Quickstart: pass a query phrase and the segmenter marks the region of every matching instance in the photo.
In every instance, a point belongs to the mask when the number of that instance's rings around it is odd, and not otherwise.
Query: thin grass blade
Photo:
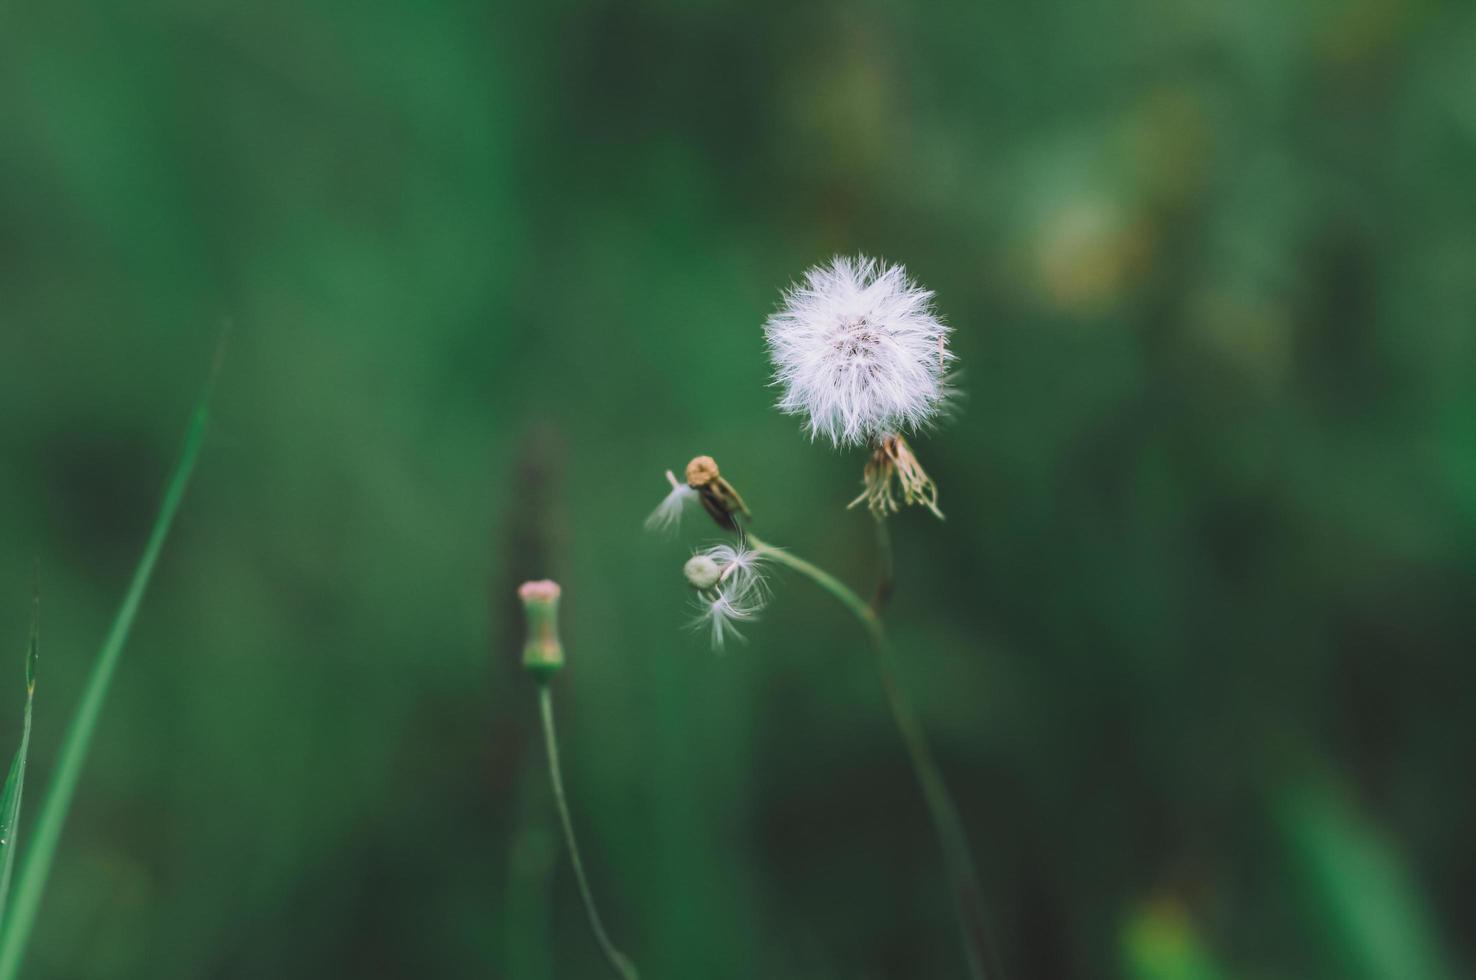
[[[15,980],[40,907],[41,900],[66,819],[116,667],[171,526],[195,468],[207,426],[209,400],[215,372],[193,415],[180,456],[169,481],[156,520],[121,606],[96,659],[79,706],[72,719],[59,754],[56,772],[43,800],[33,841],[17,876],[9,914],[0,931],[0,980]]]
[[[0,898],[0,924],[4,921],[18,840],[19,815],[22,799],[32,724],[32,715],[36,678],[36,666],[39,654],[39,591],[33,595],[32,615],[26,663],[26,695],[21,743],[15,755],[0,798]]]

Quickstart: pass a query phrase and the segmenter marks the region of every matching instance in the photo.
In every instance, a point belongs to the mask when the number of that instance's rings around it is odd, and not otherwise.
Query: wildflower
[[[557,630],[557,608],[562,588],[552,580],[524,582],[517,591],[524,605],[527,624],[527,638],[523,656],[524,666],[537,678],[539,713],[554,800],[567,849],[594,935],[610,965],[623,980],[638,980],[638,974],[633,964],[610,940],[595,904],[575,835],[559,759],[559,744],[556,730],[550,679],[564,664],[564,654]]]
[[[683,573],[688,582],[698,593],[701,612],[693,626],[709,628],[714,649],[721,649],[728,638],[742,639],[736,624],[754,619],[764,606],[767,598],[767,587],[762,576],[759,554],[743,545],[718,544],[697,553],[685,563]]]
[[[715,460],[709,456],[698,456],[690,461],[685,469],[686,483],[681,483],[671,471],[665,472],[672,489],[646,520],[645,525],[648,530],[663,532],[674,530],[678,525],[689,501],[698,499],[717,524],[725,530],[738,531],[737,515],[749,516],[746,505],[736,490],[721,476]]]
[[[780,410],[805,417],[811,438],[825,436],[838,447],[868,444],[873,452],[863,471],[863,492],[850,506],[863,502],[879,521],[899,509],[897,486],[903,504],[921,504],[941,518],[937,487],[913,454],[903,433],[927,426],[946,411],[952,392],[947,371],[953,356],[948,349],[949,328],[940,321],[933,307],[933,294],[912,281],[902,267],[860,257],[838,257],[807,272],[803,282],[786,291],[782,308],[766,321],[765,332],[778,383],[783,387]]]
[[[535,674],[545,678],[557,672],[564,664],[564,654],[558,631],[557,612],[561,589],[557,583],[551,580],[523,582],[517,592],[524,605],[527,628],[527,636],[523,656],[524,667]]]
[[[939,415],[949,391],[946,371],[953,358],[947,347],[949,328],[940,321],[933,307],[933,294],[912,281],[902,267],[860,257],[840,257],[806,272],[803,282],[785,291],[782,308],[767,319],[764,329],[777,383],[784,389],[778,405],[785,413],[803,416],[811,438],[823,436],[838,446],[863,445],[925,426]]]

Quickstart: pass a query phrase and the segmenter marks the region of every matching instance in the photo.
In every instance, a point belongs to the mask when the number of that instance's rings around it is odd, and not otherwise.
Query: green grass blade
[[[35,921],[63,827],[115,669],[163,546],[198,459],[207,424],[210,385],[192,416],[183,448],[164,495],[158,515],[123,602],[96,659],[79,707],[72,719],[59,754],[56,771],[42,803],[33,840],[17,876],[11,909],[0,933],[0,980],[15,980]]]
[[[0,863],[0,922],[4,922],[4,912],[8,898],[15,856],[18,846],[18,823],[24,783],[32,724],[32,710],[35,688],[36,665],[39,653],[39,592],[33,598],[33,608],[26,664],[26,700],[24,710],[22,739],[13,761],[0,798],[0,851],[4,851]]]
[[[1434,919],[1412,871],[1403,858],[1396,843],[1363,815],[1349,798],[1330,785],[1309,784],[1286,791],[1279,801],[1278,815],[1307,910],[1313,914],[1335,960],[1337,975],[1358,980],[1443,980],[1457,976],[1448,961]]]

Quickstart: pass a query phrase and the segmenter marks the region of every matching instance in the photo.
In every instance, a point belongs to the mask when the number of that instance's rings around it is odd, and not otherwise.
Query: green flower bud
[[[564,666],[564,654],[558,632],[557,612],[561,589],[558,584],[550,580],[526,582],[518,588],[518,594],[524,605],[527,633],[523,656],[523,664],[526,669],[543,679],[550,677]]]

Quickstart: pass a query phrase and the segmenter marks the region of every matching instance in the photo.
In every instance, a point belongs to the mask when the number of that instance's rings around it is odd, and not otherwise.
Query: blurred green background
[[[1452,2],[1048,2],[1033,4],[562,2],[539,4],[14,0],[0,8],[0,621],[14,683],[0,701],[0,751],[19,731],[31,563],[43,583],[43,655],[27,819],[32,818],[81,683],[138,554],[223,322],[235,324],[206,452],[116,680],[26,966],[31,978],[598,977],[604,974],[554,831],[512,587],[535,574],[563,580],[570,667],[557,686],[575,815],[612,931],[650,978],[920,978],[964,975],[952,911],[928,822],[856,627],[826,596],[790,576],[747,644],[718,657],[692,632],[679,566],[702,527],[677,544],[640,532],[669,468],[710,452],[748,499],[766,536],[866,585],[873,557],[867,516],[847,510],[863,460],[812,444],[773,409],[759,327],[786,282],[838,251],[905,262],[954,325],[967,399],[957,420],[915,446],[941,486],[946,525],[916,511],[897,519],[899,589],[891,613],[906,673],[970,828],[1003,960],[1015,978],[1440,978],[1470,975],[1476,870],[1472,640],[1476,622],[1476,6]]]

